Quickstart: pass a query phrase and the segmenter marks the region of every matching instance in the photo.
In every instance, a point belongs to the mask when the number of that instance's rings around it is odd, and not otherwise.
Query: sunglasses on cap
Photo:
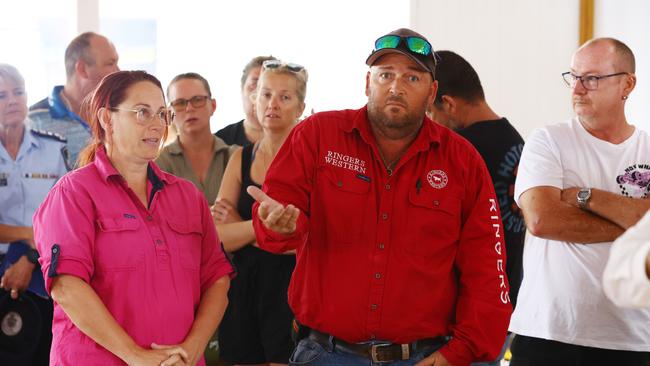
[[[298,64],[292,63],[285,63],[279,60],[267,60],[262,63],[263,69],[272,69],[285,68],[290,71],[296,73],[303,71],[305,69],[304,66]]]
[[[404,37],[396,35],[387,35],[381,37],[375,41],[375,51],[383,49],[390,49],[397,48],[402,40],[404,40],[407,47],[411,52],[425,56],[428,56],[433,53],[432,45],[426,40],[422,38],[414,36]]]

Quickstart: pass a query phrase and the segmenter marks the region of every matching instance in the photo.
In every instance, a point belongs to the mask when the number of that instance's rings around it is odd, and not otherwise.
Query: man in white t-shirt
[[[650,207],[650,200],[645,199],[650,193],[650,135],[628,123],[624,111],[626,101],[636,84],[634,55],[626,45],[616,39],[600,38],[588,42],[574,53],[570,72],[562,74],[572,91],[572,100],[576,117],[566,122],[537,129],[528,137],[521,159],[515,187],[515,197],[524,214],[529,232],[524,249],[523,269],[524,275],[516,308],[511,319],[510,330],[517,335],[513,341],[511,366],[646,365],[650,360],[650,309],[620,309],[605,296],[602,285],[602,278],[612,241],[637,222]]]

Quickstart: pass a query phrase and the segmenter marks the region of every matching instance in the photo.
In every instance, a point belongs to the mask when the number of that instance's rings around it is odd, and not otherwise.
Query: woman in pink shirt
[[[83,117],[93,129],[93,140],[80,156],[77,170],[67,175],[56,184],[34,216],[34,232],[47,289],[54,300],[53,338],[50,365],[145,365],[204,364],[202,353],[224,314],[232,268],[219,244],[207,202],[192,183],[161,171],[153,162],[162,146],[171,117],[166,108],[160,81],[143,71],[121,71],[106,76],[85,104]]]

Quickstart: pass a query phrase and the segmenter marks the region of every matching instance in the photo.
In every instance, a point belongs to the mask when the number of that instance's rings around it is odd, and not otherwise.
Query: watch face
[[[27,252],[27,258],[31,263],[38,264],[39,255],[38,251],[32,249]]]
[[[591,195],[591,189],[585,189],[580,189],[577,194],[577,200],[581,203],[587,204],[585,203],[590,199]]]

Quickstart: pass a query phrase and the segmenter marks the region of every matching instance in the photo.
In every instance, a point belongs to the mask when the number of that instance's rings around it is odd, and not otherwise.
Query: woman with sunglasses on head
[[[47,289],[54,300],[53,342],[50,360],[53,365],[184,365],[204,364],[202,353],[221,318],[227,303],[226,295],[233,270],[219,246],[207,203],[200,192],[189,182],[161,171],[152,160],[157,157],[170,120],[160,83],[156,78],[142,71],[121,71],[106,76],[85,102],[82,115],[92,128],[93,140],[80,156],[77,170],[67,175],[56,184],[34,216],[34,232]]]
[[[229,305],[219,332],[222,359],[235,364],[247,364],[268,365],[287,364],[293,347],[290,331],[293,315],[287,303],[287,292],[289,281],[295,265],[295,254],[276,255],[261,250],[255,244],[255,236],[251,222],[253,199],[245,191],[249,185],[262,186],[266,173],[281,146],[303,112],[308,74],[302,66],[295,64],[287,64],[277,60],[269,60],[264,62],[256,92],[253,96],[257,115],[264,132],[262,137],[256,144],[246,146],[235,151],[226,169],[213,214],[219,234],[227,251],[233,254],[233,261],[238,272],[229,292]],[[237,211],[230,210],[231,205],[237,207]]]

